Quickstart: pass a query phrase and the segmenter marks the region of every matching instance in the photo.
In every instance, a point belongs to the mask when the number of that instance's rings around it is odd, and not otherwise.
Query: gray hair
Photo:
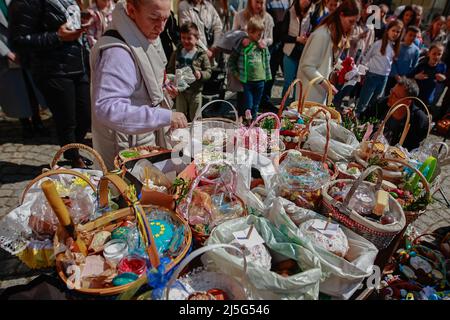
[[[398,84],[403,86],[406,89],[408,96],[413,97],[417,97],[419,94],[419,88],[417,82],[413,79],[412,79],[402,76],[397,82]]]

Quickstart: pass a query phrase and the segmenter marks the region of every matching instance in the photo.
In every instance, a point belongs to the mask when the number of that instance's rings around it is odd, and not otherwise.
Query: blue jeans
[[[251,110],[252,118],[255,119],[256,117],[263,93],[265,84],[264,80],[259,81],[251,81],[243,84],[244,94],[244,104],[246,111],[247,109]]]
[[[285,94],[292,82],[296,79],[297,71],[299,63],[299,60],[294,59],[286,55],[285,54],[283,60],[284,80],[284,84],[282,92],[282,96],[283,98]],[[295,89],[294,91],[294,98],[295,96]]]
[[[371,103],[372,99],[377,99],[383,92],[387,82],[389,76],[384,76],[369,72],[368,72],[366,76],[364,84],[362,88],[359,100],[356,108],[356,112],[358,116],[362,114],[365,110]]]

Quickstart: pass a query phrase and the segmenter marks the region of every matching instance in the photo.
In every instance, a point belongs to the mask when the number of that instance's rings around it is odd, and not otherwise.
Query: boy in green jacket
[[[179,93],[176,99],[176,110],[185,114],[189,122],[192,121],[198,108],[202,105],[202,95],[203,83],[211,78],[211,65],[208,57],[206,51],[201,48],[198,44],[199,36],[199,32],[196,24],[189,22],[180,27],[181,43],[172,54],[166,71],[169,73],[175,74],[175,70],[188,66],[192,68],[194,75],[197,80],[191,84],[189,88],[184,91]]]
[[[243,39],[239,47],[230,56],[229,62],[232,73],[243,84],[245,103],[244,107],[245,113],[246,120],[255,120],[263,93],[265,82],[271,80],[270,59],[270,54],[268,48],[260,41],[264,28],[264,21],[256,16],[249,19],[247,27],[248,38]]]

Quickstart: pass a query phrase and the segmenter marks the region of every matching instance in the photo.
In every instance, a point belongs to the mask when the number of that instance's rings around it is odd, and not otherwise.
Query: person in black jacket
[[[75,16],[79,8],[76,0],[13,0],[9,8],[9,15],[10,41],[17,52],[27,52],[26,56],[34,79],[45,98],[56,125],[58,139],[61,146],[77,142],[83,143],[91,124],[90,113],[89,54],[87,50],[87,43],[83,28],[67,18]],[[88,160],[82,157],[77,149],[72,149],[65,152],[65,158],[72,161],[72,167],[86,167]]]
[[[172,10],[169,18],[166,23],[164,30],[160,35],[160,37],[166,57],[168,62],[175,48],[180,42],[180,29],[177,21]]]

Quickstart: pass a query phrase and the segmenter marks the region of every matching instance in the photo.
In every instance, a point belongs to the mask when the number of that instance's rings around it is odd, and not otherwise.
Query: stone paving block
[[[14,193],[14,191],[9,189],[5,189],[1,188],[0,191],[0,198],[11,197]]]

